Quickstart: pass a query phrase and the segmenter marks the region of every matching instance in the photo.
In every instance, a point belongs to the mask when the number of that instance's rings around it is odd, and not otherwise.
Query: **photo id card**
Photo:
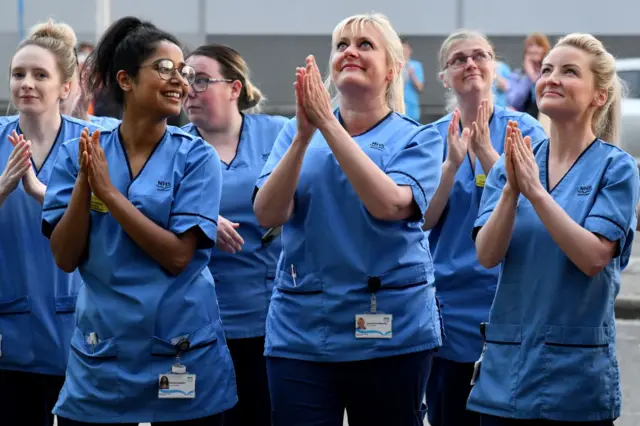
[[[158,398],[170,398],[175,399],[180,398],[184,399],[185,398],[191,399],[195,398],[195,390],[196,374],[181,374],[168,373],[159,375],[158,383],[159,389]]]
[[[392,320],[393,316],[389,314],[363,314],[355,316],[355,337],[359,338],[378,339],[383,338],[388,339],[392,338]]]

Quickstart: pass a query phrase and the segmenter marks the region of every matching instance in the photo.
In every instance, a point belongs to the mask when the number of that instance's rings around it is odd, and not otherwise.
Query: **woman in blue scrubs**
[[[47,240],[40,232],[43,200],[57,154],[65,140],[78,137],[87,123],[61,116],[60,103],[69,96],[72,77],[76,70],[75,35],[70,26],[60,23],[49,22],[35,26],[28,37],[20,43],[10,65],[10,100],[20,113],[0,124],[0,280],[0,414],[3,424],[53,425],[54,417],[51,412],[63,383],[74,322],[73,312],[81,279],[77,272],[66,273],[57,268]]]
[[[485,344],[474,387],[469,397],[468,409],[481,413],[483,426],[564,424],[610,426],[621,413],[620,375],[616,358],[614,302],[620,288],[620,272],[628,263],[637,220],[635,211],[639,196],[638,168],[633,158],[615,145],[620,123],[621,90],[614,59],[597,39],[588,34],[571,34],[561,39],[544,60],[536,89],[538,108],[551,119],[550,138],[532,145],[518,127],[509,126],[505,153],[493,168],[487,180],[475,229],[478,258],[483,267],[492,268],[500,265],[500,278],[488,322],[484,327]]]
[[[474,364],[480,355],[482,347],[480,324],[487,321],[498,278],[499,268],[486,269],[478,263],[475,246],[471,233],[478,211],[486,177],[504,149],[505,130],[509,121],[517,122],[524,135],[528,135],[535,141],[546,137],[539,123],[528,114],[507,110],[494,104],[492,92],[497,66],[494,48],[483,35],[473,31],[461,30],[450,35],[442,44],[439,57],[441,79],[456,106],[455,110],[434,123],[446,142],[441,181],[426,213],[424,229],[430,231],[429,244],[434,262],[436,293],[441,306],[445,337],[434,359],[427,386],[428,414],[430,426],[480,425],[479,415],[466,410]]]
[[[204,141],[166,124],[167,117],[178,115],[196,72],[184,63],[183,53],[175,37],[133,17],[124,17],[110,26],[89,59],[89,87],[103,86],[124,109],[123,123],[115,129],[84,134],[63,144],[58,154],[44,203],[43,232],[49,239],[58,266],[67,271],[79,268],[84,284],[78,296],[76,327],[71,338],[71,350],[65,383],[54,411],[61,426],[100,423],[114,424],[148,422],[174,425],[221,425],[221,413],[236,404],[235,378],[219,315],[213,279],[207,267],[216,238],[221,182],[220,161],[214,149]]]
[[[421,228],[424,214],[439,182],[443,142],[434,126],[422,126],[403,115],[402,78],[403,45],[386,17],[378,14],[352,16],[339,23],[333,33],[329,77],[331,90],[336,90],[338,107],[333,109],[313,56],[307,58],[306,67],[296,70],[297,114],[281,131],[257,185],[254,209],[262,227],[282,226],[283,250],[278,267],[268,318],[265,350],[275,426],[323,424],[341,426],[345,408],[351,425],[422,425],[424,392],[434,349],[441,345],[441,325],[435,299],[433,271],[427,239]]]
[[[282,117],[244,113],[259,106],[263,94],[249,81],[249,70],[243,58],[234,50],[226,46],[212,44],[201,46],[190,53],[186,61],[197,73],[184,107],[191,123],[182,128],[189,133],[201,137],[215,148],[221,160],[223,183],[218,224],[217,246],[213,251],[209,266],[215,281],[219,308],[236,374],[239,402],[224,415],[225,426],[270,426],[271,409],[264,352],[266,318],[275,275],[276,264],[281,251],[281,241],[275,229],[269,230],[260,226],[253,211],[252,198],[255,183],[286,120]]]

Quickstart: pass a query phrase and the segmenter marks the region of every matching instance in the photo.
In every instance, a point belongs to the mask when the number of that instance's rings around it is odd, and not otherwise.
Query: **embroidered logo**
[[[158,191],[169,191],[171,188],[171,182],[168,181],[158,180],[156,186]]]
[[[386,149],[385,145],[382,143],[376,142],[372,142],[369,146],[370,148],[375,149],[381,151],[385,151]]]
[[[590,194],[592,190],[592,186],[591,185],[588,185],[584,186],[580,186],[577,191],[577,195],[580,196],[586,196]]]
[[[262,159],[263,161],[267,161],[270,155],[270,153],[263,153],[262,155]]]

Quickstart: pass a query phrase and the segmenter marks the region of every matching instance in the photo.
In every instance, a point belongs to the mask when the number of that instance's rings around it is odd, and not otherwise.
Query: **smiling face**
[[[486,40],[479,38],[473,38],[471,39],[465,39],[453,42],[450,47],[446,56],[446,60],[445,69],[442,75],[443,83],[446,88],[450,88],[460,97],[472,93],[478,93],[485,97],[490,96],[492,86],[495,75],[496,64],[494,58],[493,50]]]
[[[384,93],[393,78],[393,68],[390,66],[382,35],[369,23],[365,23],[359,32],[355,25],[347,25],[340,33],[334,34],[331,61],[331,78],[337,88],[343,95],[355,90],[364,90],[376,93]]]
[[[166,41],[157,42],[155,50],[141,65],[138,73],[135,79],[131,79],[124,71],[120,71],[117,76],[120,86],[126,95],[126,103],[132,103],[145,110],[163,117],[176,116],[180,114],[183,103],[187,96],[189,88],[189,83],[181,74],[188,74],[182,50],[172,42]]]
[[[536,97],[539,110],[552,119],[570,119],[581,116],[590,111],[587,115],[591,118],[595,109],[605,104],[607,99],[607,91],[603,89],[596,89],[595,77],[591,69],[591,58],[589,54],[580,49],[570,46],[560,46],[553,49],[547,56],[542,64],[541,75],[536,85]]]
[[[71,87],[71,82],[63,83],[55,55],[48,50],[34,45],[27,45],[18,51],[14,56],[11,63],[10,84],[11,99],[14,106],[22,113],[41,114],[54,108],[58,108],[59,99],[66,99],[69,95]]]

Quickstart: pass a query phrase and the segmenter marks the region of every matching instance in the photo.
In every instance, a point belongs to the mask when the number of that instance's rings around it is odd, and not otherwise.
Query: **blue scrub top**
[[[487,321],[496,288],[499,272],[499,268],[486,269],[479,264],[474,243],[471,234],[478,211],[483,190],[482,179],[487,177],[479,160],[475,159],[475,172],[471,165],[471,158],[467,155],[457,171],[447,204],[438,222],[429,234],[429,243],[432,253],[435,271],[436,293],[441,306],[445,335],[442,346],[437,353],[439,357],[457,362],[468,363],[476,361],[480,355],[482,347],[482,338],[480,332],[480,324]],[[546,138],[544,131],[539,122],[528,114],[504,109],[495,105],[489,124],[492,145],[498,154],[503,154],[506,129],[509,120],[517,121],[524,136],[530,136],[534,142]],[[434,123],[445,142],[445,161],[447,147],[446,143],[449,124],[453,118],[451,113]]]
[[[501,417],[581,422],[611,420],[621,415],[620,375],[616,359],[614,302],[620,288],[620,273],[629,261],[636,222],[636,208],[639,197],[639,174],[635,160],[621,149],[597,139],[582,154],[572,167],[550,193],[554,199],[574,221],[586,229],[618,243],[617,254],[602,271],[591,278],[580,271],[553,240],[529,201],[521,194],[516,213],[515,224],[508,250],[502,263],[497,291],[486,328],[486,346],[479,378],[472,390],[468,403],[470,410]],[[499,199],[506,180],[504,155],[493,168],[486,183],[476,227],[482,227],[488,220]],[[540,170],[540,181],[548,189],[548,160],[549,140],[544,140],[534,147],[535,158]]]
[[[77,307],[77,324],[71,340],[72,348],[65,383],[54,411],[57,415],[83,422],[120,422],[129,423],[184,420],[213,415],[234,406],[237,399],[233,366],[226,344],[219,315],[213,278],[207,266],[216,236],[221,183],[220,160],[214,149],[200,138],[189,135],[178,128],[169,126],[137,177],[133,179],[118,128],[101,132],[100,143],[104,150],[112,183],[139,210],[158,225],[178,235],[198,226],[204,236],[187,268],[177,276],[171,276],[136,244],[109,213],[92,211],[87,254],[79,268],[85,284],[79,293]],[[78,139],[65,142],[58,155],[47,192],[43,212],[43,231],[48,236],[66,210],[78,171]],[[168,401],[158,398],[158,376],[169,372],[176,361],[176,343],[183,337],[189,340],[190,348],[181,354],[180,362],[196,377],[196,398]],[[95,332],[98,342],[90,345],[91,334]]]
[[[63,376],[66,369],[71,334],[74,327],[74,314],[77,294],[82,282],[79,273],[67,274],[58,268],[49,247],[49,241],[40,233],[42,206],[25,192],[21,181],[18,186],[8,197],[0,208],[0,328],[0,369]],[[95,128],[92,124],[63,116],[59,131],[50,151],[40,169],[34,169],[37,177],[44,185],[48,185],[55,158],[64,140],[80,136],[84,127]],[[14,130],[21,134],[18,116],[11,116],[0,127],[0,169],[4,171],[13,146],[7,138]]]
[[[232,254],[214,248],[209,266],[216,283],[216,292],[225,334],[228,339],[252,338],[265,335],[265,323],[275,275],[276,265],[282,248],[280,236],[263,246],[260,239],[268,230],[260,226],[253,211],[252,196],[255,183],[261,172],[279,133],[287,120],[283,117],[251,114],[244,114],[236,155],[230,164],[221,163],[223,185],[220,206],[220,215],[229,220],[241,224],[236,230],[245,242],[240,252]],[[200,136],[196,126],[190,123],[182,128],[190,134]]]
[[[400,114],[391,113],[370,129],[353,138],[370,159],[396,183],[410,187],[420,212],[416,217],[400,221],[377,220],[365,209],[321,133],[316,132],[309,144],[303,162],[295,195],[295,206],[292,216],[282,229],[283,252],[279,261],[271,304],[268,315],[265,355],[313,361],[335,362],[372,359],[432,349],[441,345],[441,326],[433,288],[433,269],[426,235],[421,230],[423,216],[440,180],[443,143],[438,131],[432,126],[422,126]],[[365,314],[370,310],[371,292],[368,287],[369,280],[379,280],[381,287],[376,293],[377,311],[392,315],[392,339],[355,339],[355,316]],[[266,181],[290,145],[296,132],[296,122],[295,118],[287,123],[278,138],[257,184],[258,189]],[[292,264],[296,275],[295,281],[292,275]]]
[[[116,118],[109,117],[103,116],[96,116],[90,115],[91,122],[105,129],[111,129],[116,127],[120,125],[121,120]]]

